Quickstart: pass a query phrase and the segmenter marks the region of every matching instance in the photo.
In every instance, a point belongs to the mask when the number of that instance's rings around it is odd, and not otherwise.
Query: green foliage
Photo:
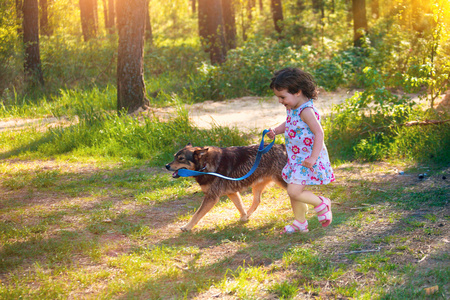
[[[222,66],[213,66],[207,63],[203,63],[199,66],[197,75],[193,79],[192,88],[194,94],[199,96],[200,99],[221,99],[238,97],[248,95],[266,95],[271,92],[268,87],[268,83],[274,71],[286,66],[308,67],[303,65],[308,57],[313,54],[309,47],[300,48],[283,41],[277,42],[267,39],[256,39],[247,42],[245,46],[232,50],[228,52],[227,60]]]
[[[332,157],[336,157],[340,159],[355,159],[369,161],[379,160],[389,157],[402,157],[422,162],[429,160],[441,163],[449,162],[447,151],[449,143],[450,126],[446,123],[440,125],[424,127],[420,126],[403,126],[409,121],[419,121],[432,119],[441,120],[446,118],[445,114],[432,113],[435,110],[424,110],[422,106],[417,106],[409,97],[398,97],[386,88],[386,79],[377,70],[366,67],[361,78],[366,88],[363,92],[357,93],[342,104],[334,107],[332,115],[325,119],[326,144],[332,153]]]
[[[17,32],[18,27],[16,23],[15,17],[12,9],[8,9],[5,5],[0,5],[0,100],[4,93],[8,93],[10,88],[14,90],[14,85],[20,85],[20,83],[15,81],[14,79],[19,77],[21,65],[20,62],[23,58],[18,41],[19,34]]]
[[[278,282],[269,287],[269,291],[276,294],[281,299],[292,299],[297,293],[299,289],[298,285],[299,284],[295,282],[291,283],[286,281],[282,281],[284,282],[278,283]]]
[[[96,109],[94,105],[89,105],[92,98],[88,98],[88,100],[75,102],[70,110],[79,117],[79,123],[66,127],[58,127],[50,129],[47,133],[30,132],[31,134],[22,133],[21,138],[14,143],[9,151],[3,153],[1,157],[7,157],[29,151],[37,153],[43,156],[54,156],[64,154],[69,154],[81,157],[85,156],[96,157],[124,157],[150,160],[152,164],[157,165],[164,161],[169,161],[175,151],[189,143],[202,146],[206,145],[227,146],[248,144],[248,136],[243,135],[236,129],[217,127],[207,130],[197,129],[190,124],[186,112],[180,111],[177,116],[166,122],[161,122],[158,118],[148,117],[137,118],[127,117],[120,117],[113,113]],[[0,141],[16,134],[3,132],[0,136]],[[71,98],[77,100],[76,95]],[[95,92],[90,95],[95,97]]]

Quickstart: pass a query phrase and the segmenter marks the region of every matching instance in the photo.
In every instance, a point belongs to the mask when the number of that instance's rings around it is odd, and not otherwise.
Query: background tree
[[[38,83],[42,85],[44,84],[40,55],[39,44],[39,30],[38,17],[39,13],[38,4],[37,0],[24,0],[23,5],[23,40],[25,47],[25,58],[24,69],[27,80],[33,84]]]
[[[108,7],[107,0],[102,0],[103,6],[103,12],[104,16],[105,28],[108,28]]]
[[[235,49],[237,44],[236,26],[235,13],[235,5],[234,0],[222,0],[223,20],[224,24],[226,41],[228,48],[229,49]]]
[[[208,0],[198,0],[198,22],[199,36],[201,41],[202,47],[206,49],[207,51],[206,43],[207,45],[208,33]]]
[[[51,29],[49,25],[48,16],[48,0],[39,0],[40,14],[39,20],[40,22],[40,33],[43,35],[50,36],[52,33]]]
[[[271,9],[273,21],[274,23],[275,29],[280,35],[282,32],[282,28],[283,16],[282,5],[281,0],[271,0]]]
[[[222,0],[198,0],[198,12],[199,32],[202,44],[206,51],[210,53],[210,59],[212,64],[222,64],[226,59],[226,55],[227,51],[223,18],[222,7]]]
[[[196,0],[190,0],[191,4],[191,9],[193,14],[197,13],[196,12]]]
[[[379,8],[379,0],[372,0],[371,3],[371,12],[372,18],[377,19],[378,19],[380,15]]]
[[[97,0],[79,0],[80,8],[80,15],[83,35],[84,41],[88,41],[88,40],[97,36],[98,27],[97,8]]]
[[[352,0],[353,23],[354,35],[354,47],[359,47],[363,46],[365,34],[367,33],[368,29],[365,0]]]
[[[223,20],[222,5],[221,0],[210,0],[208,7],[208,33],[210,49],[210,58],[212,64],[222,64],[226,59],[227,48],[226,45],[224,25]]]
[[[150,0],[147,0],[146,8],[145,25],[145,41],[152,45],[153,41],[153,34],[151,25],[150,12]]]
[[[108,17],[105,28],[109,30],[107,31],[111,34],[114,33],[115,19],[115,0],[107,0],[108,4]]]
[[[117,107],[119,114],[125,111],[129,114],[139,110],[141,108],[145,109],[148,106],[149,102],[146,96],[143,69],[143,53],[146,9],[147,5],[147,0],[119,0],[116,2],[117,12],[117,21],[119,36],[117,74]]]
[[[23,9],[22,11],[23,5],[23,1],[21,0],[15,0],[16,19],[17,25],[17,30],[18,34],[22,34],[23,30],[22,25],[23,27]]]

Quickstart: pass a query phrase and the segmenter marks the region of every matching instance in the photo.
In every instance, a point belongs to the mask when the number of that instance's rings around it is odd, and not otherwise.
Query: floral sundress
[[[312,168],[307,168],[301,165],[303,161],[311,155],[314,141],[314,135],[307,124],[301,120],[300,115],[303,109],[310,107],[313,109],[318,121],[320,122],[320,116],[317,110],[314,106],[312,99],[296,109],[288,109],[285,130],[285,141],[288,158],[287,163],[282,172],[282,176],[285,181],[290,184],[311,185],[318,185],[327,184],[335,180],[325,143],[316,162]]]

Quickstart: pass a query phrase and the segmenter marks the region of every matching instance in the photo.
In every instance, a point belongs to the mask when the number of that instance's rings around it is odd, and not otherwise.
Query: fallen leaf
[[[438,293],[439,287],[440,286],[431,286],[433,287],[425,288],[424,288],[426,295],[431,295],[436,293],[437,291]]]

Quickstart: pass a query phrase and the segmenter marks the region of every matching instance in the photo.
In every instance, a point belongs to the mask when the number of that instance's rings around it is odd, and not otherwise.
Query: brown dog
[[[260,202],[261,195],[264,189],[271,181],[286,189],[287,185],[281,176],[282,170],[287,161],[287,155],[284,145],[275,144],[268,152],[262,155],[261,160],[258,167],[252,175],[245,179],[240,181],[236,181],[224,179],[211,175],[202,175],[194,177],[204,193],[204,198],[202,203],[189,222],[180,229],[183,231],[188,231],[192,229],[209,210],[219,201],[219,197],[226,194],[232,201],[240,213],[240,221],[247,221],[250,216],[256,209]],[[166,165],[166,168],[171,171],[175,171],[171,177],[178,178],[178,170],[183,168],[203,172],[214,172],[228,177],[237,178],[244,176],[252,167],[255,161],[258,149],[258,145],[238,147],[228,147],[224,148],[214,147],[193,147],[190,143],[176,153],[172,162]],[[251,186],[252,187],[253,201],[250,209],[246,212],[243,206],[242,200],[239,192]]]

